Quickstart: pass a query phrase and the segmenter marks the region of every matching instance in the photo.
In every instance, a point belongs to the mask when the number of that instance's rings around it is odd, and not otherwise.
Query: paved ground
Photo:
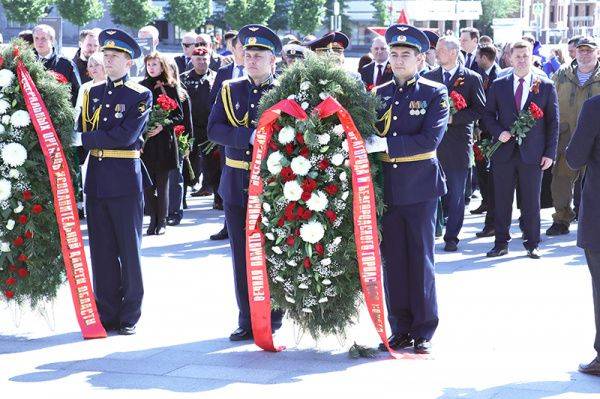
[[[484,252],[490,248],[492,239],[476,239],[473,234],[481,227],[482,217],[467,216],[459,253],[444,254],[438,242],[437,279],[441,322],[433,342],[435,350],[433,359],[392,360],[384,354],[373,360],[351,360],[346,353],[353,341],[374,346],[378,339],[365,311],[345,340],[332,337],[317,343],[302,335],[287,321],[276,338],[289,349],[280,354],[264,353],[252,344],[231,344],[226,337],[235,327],[236,314],[228,244],[208,240],[209,235],[221,228],[222,212],[212,211],[210,199],[193,199],[182,225],[168,230],[166,236],[143,238],[143,266],[146,294],[137,336],[111,336],[104,340],[82,341],[66,286],[53,303],[35,311],[0,304],[0,397],[10,394],[97,398],[244,397],[274,397],[340,394],[379,394],[396,398],[513,398],[524,399],[559,398],[597,398],[600,393],[600,378],[589,377],[576,372],[578,362],[592,359],[593,319],[590,282],[582,252],[574,246],[575,234],[551,239],[544,236],[542,260],[526,259],[519,237],[511,242],[511,254],[498,260],[485,259]],[[551,214],[544,210],[543,229],[547,228]]]

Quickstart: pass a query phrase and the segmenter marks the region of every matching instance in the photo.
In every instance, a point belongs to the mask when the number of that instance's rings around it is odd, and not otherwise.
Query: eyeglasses
[[[195,47],[205,47],[209,45],[205,42],[196,42],[195,45]]]
[[[182,45],[183,47],[187,48],[197,45],[194,43],[182,43]]]

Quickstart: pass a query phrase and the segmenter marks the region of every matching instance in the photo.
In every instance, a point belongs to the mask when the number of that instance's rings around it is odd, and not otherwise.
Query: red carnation
[[[38,214],[42,212],[43,208],[41,205],[37,204],[36,204],[32,207],[32,211],[34,214]]]
[[[302,157],[308,158],[310,156],[310,152],[308,148],[306,147],[302,147],[299,152],[299,155],[304,156]]]
[[[328,184],[324,189],[330,196],[334,196],[339,190],[337,186],[333,184]]]
[[[268,145],[271,150],[276,151],[278,150],[278,147],[276,143],[272,140],[270,140]]]
[[[305,143],[304,138],[302,134],[303,133],[298,132],[296,135],[296,139],[297,141],[300,145],[304,145]]]
[[[19,48],[16,46],[14,46],[13,49],[12,53],[13,57],[18,57],[20,54]]]
[[[328,168],[329,166],[330,165],[328,160],[326,159],[322,159],[324,160],[320,161],[318,166],[320,170],[324,170]]]
[[[174,127],[174,132],[177,137],[181,136],[185,131],[185,126],[183,125],[178,125]]]
[[[26,215],[20,215],[18,221],[19,219],[19,223],[24,224],[26,223],[28,219]]]
[[[29,259],[28,258],[25,254],[20,254],[18,258],[19,261],[21,262],[25,262]]]
[[[26,189],[23,193],[23,199],[27,201],[28,201],[32,199],[32,195],[31,191],[27,190]]]
[[[55,71],[49,70],[48,69],[48,73],[53,76],[53,77],[57,82],[62,84],[66,84],[70,83],[66,77],[62,74]]]
[[[330,209],[325,212],[325,216],[333,223],[337,218],[335,212]]]
[[[12,299],[14,296],[14,292],[10,290],[6,290],[4,291],[4,295],[5,295],[7,299]]]
[[[28,229],[25,233],[25,238],[30,239],[33,237],[33,233],[29,230]]]
[[[15,247],[19,247],[23,245],[24,243],[24,239],[20,236],[13,241],[13,243]]]
[[[14,272],[18,271],[17,270],[17,268],[14,264],[10,264],[9,267],[9,271]]]
[[[292,181],[292,180],[296,179],[296,176],[292,170],[292,168],[288,166],[289,167],[286,167],[282,168],[281,172],[281,176],[284,182]]]
[[[304,260],[303,264],[305,268],[306,269],[310,269],[311,265],[311,261],[310,258],[306,257]]]
[[[307,201],[311,198],[312,193],[308,191],[303,191],[303,192],[301,196],[302,201],[306,202]]]
[[[287,154],[288,155],[292,155],[294,150],[294,148],[293,144],[289,143],[285,145],[284,150]]]
[[[165,111],[169,111],[173,110],[177,108],[177,103],[165,94],[161,94],[157,99],[157,101],[156,101],[160,108],[164,110]]]
[[[288,236],[286,240],[286,242],[289,246],[293,247],[295,243],[295,238],[292,236]]]
[[[539,120],[539,119],[543,118],[544,114],[541,108],[536,104],[532,102],[529,106],[529,110],[535,120]]]
[[[285,216],[285,220],[288,221],[292,221],[296,219],[295,210],[295,202],[292,202],[286,206],[284,214]]]
[[[8,285],[14,285],[16,283],[16,279],[14,277],[10,277],[6,279],[5,283]]]
[[[301,186],[304,191],[313,192],[317,187],[317,181],[311,178],[307,178],[302,182]]]
[[[322,244],[320,243],[316,243],[314,247],[317,254],[322,255],[324,254],[324,248]]]
[[[453,103],[454,107],[457,111],[459,111],[467,107],[467,105],[466,101],[463,96],[459,93],[455,91],[451,91],[449,95]]]
[[[19,268],[17,272],[20,278],[24,278],[28,276],[29,275],[29,271],[26,268],[22,267],[20,268]]]
[[[278,220],[277,225],[279,227],[283,227],[285,222],[284,218],[282,217]]]

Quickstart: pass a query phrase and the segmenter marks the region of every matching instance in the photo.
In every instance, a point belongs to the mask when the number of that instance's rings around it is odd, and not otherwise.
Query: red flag
[[[380,36],[384,36],[387,29],[387,27],[368,27],[367,29],[371,32],[375,34]]]
[[[404,24],[409,24],[409,20],[406,12],[405,9],[401,9],[398,16],[397,23]]]

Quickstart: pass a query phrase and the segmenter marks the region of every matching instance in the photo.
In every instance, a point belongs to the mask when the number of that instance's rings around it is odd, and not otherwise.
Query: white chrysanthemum
[[[17,110],[12,114],[10,118],[10,122],[14,127],[19,128],[28,126],[31,122],[30,117],[27,111],[21,110]]]
[[[319,95],[319,96],[321,100],[325,100],[326,98],[330,96],[330,94],[326,92],[321,92]]]
[[[270,204],[265,202],[262,206],[265,213],[267,213],[271,211],[271,207]]]
[[[10,169],[8,175],[9,178],[15,179],[19,179],[20,175],[21,175],[19,171],[16,169]]]
[[[289,143],[293,141],[295,137],[295,133],[296,133],[294,128],[290,126],[284,126],[280,131],[278,135],[278,141],[282,144],[284,145]]]
[[[264,226],[269,226],[270,224],[269,220],[267,219],[269,218],[264,217],[266,218],[262,218],[261,221]]]
[[[311,85],[309,81],[305,81],[300,84],[300,90],[305,91],[307,91],[310,87]]]
[[[324,79],[320,80],[319,79],[319,84],[323,85],[327,85],[325,84],[329,83],[329,81]]]
[[[12,82],[15,76],[13,72],[7,69],[3,69],[1,70],[0,71],[0,87],[4,87],[9,86]]]
[[[329,143],[330,139],[330,135],[326,133],[323,134],[319,135],[318,134],[317,138],[320,145],[326,145]]]
[[[344,161],[344,155],[340,153],[335,153],[331,158],[331,163],[336,166],[341,166]]]
[[[347,140],[344,140],[342,143],[342,149],[347,152],[348,152],[348,144]]]
[[[272,153],[271,153],[267,159],[267,167],[270,173],[274,175],[278,174],[281,172],[282,168],[281,161],[283,159],[283,155],[280,151],[276,151]]]
[[[318,303],[323,303],[328,302],[328,298],[326,297],[322,297],[324,298],[320,298],[318,301]]]
[[[347,175],[345,171],[344,171],[340,173],[339,177],[340,181],[346,181],[347,179]]]
[[[310,170],[312,165],[308,159],[302,156],[297,156],[291,161],[291,165],[290,165],[293,172],[297,175],[302,176],[306,176]]]
[[[0,115],[5,114],[8,109],[10,108],[10,103],[7,101],[3,99],[0,99]]]
[[[344,191],[341,197],[343,201],[344,199],[344,201],[347,200],[347,199],[349,195],[349,191],[345,191],[345,193]]]
[[[337,237],[333,240],[332,244],[337,246],[338,245],[341,243],[342,239],[343,238],[339,236]]]
[[[331,283],[331,280],[327,279],[325,279],[320,282],[324,285],[331,285],[332,281]]]
[[[302,311],[306,313],[312,313],[313,311],[309,308],[303,308]]]
[[[287,264],[291,266],[297,266],[297,262],[293,260],[290,260],[286,261],[286,265]]]
[[[303,224],[300,229],[300,235],[303,241],[313,244],[317,243],[323,238],[325,231],[323,226],[321,223],[314,221],[310,221],[310,222]]]
[[[4,125],[0,124],[0,134],[6,133],[4,132],[6,131]]]
[[[5,201],[9,199],[11,195],[11,190],[12,186],[9,180],[5,179],[0,179],[0,202]]]
[[[285,296],[285,300],[288,302],[293,304],[297,302],[292,298],[288,296]]]
[[[301,198],[303,191],[302,187],[298,183],[298,182],[294,180],[285,183],[283,191],[284,193],[284,197],[288,202],[297,201]]]
[[[294,100],[296,99],[296,95],[294,94],[293,94],[289,96],[288,95],[287,99]]]
[[[267,233],[266,232],[265,237],[268,239],[272,241],[276,238],[274,237],[273,233],[269,233],[271,232]]]
[[[10,252],[10,244],[6,242],[0,242],[0,251],[3,252]]]
[[[341,137],[344,133],[345,131],[342,125],[341,124],[337,124],[339,125],[334,126],[333,130],[334,131],[332,132]]]
[[[280,247],[276,246],[274,246],[271,248],[273,252],[279,255],[283,253]]]
[[[10,218],[7,222],[6,227],[7,230],[13,230],[13,229],[15,225],[15,220],[11,219]]]
[[[301,104],[301,108],[304,110],[305,110],[309,107],[309,103],[305,101],[306,102],[302,102]]]
[[[299,284],[298,288],[301,289],[305,290],[309,288],[308,285],[304,284],[306,283],[302,283],[300,284]]]
[[[331,258],[326,258],[320,261],[321,265],[326,266],[327,266],[331,265],[332,261],[331,262]]]
[[[1,120],[2,124],[6,125],[10,124],[11,117],[9,116],[11,115],[3,115]]]
[[[326,195],[323,191],[317,190],[311,194],[310,199],[306,203],[307,207],[312,211],[317,212],[321,212],[327,208],[328,204],[328,200]]]
[[[10,143],[3,146],[0,155],[4,163],[12,167],[17,167],[22,166],[27,158],[27,152],[25,148],[21,144],[17,143]]]
[[[14,213],[17,214],[23,211],[24,207],[21,202],[18,202],[18,204],[17,208],[14,209]]]

